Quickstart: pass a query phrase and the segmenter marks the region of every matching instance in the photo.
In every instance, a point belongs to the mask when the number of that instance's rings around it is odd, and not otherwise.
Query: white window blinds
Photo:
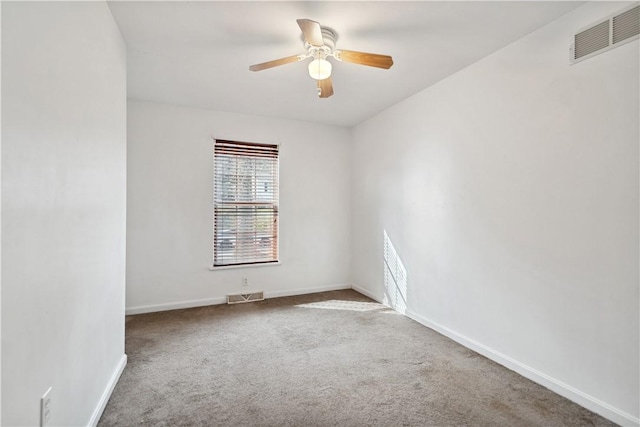
[[[216,140],[214,151],[214,255],[213,266],[222,266],[278,262],[278,145],[246,143],[222,140]]]

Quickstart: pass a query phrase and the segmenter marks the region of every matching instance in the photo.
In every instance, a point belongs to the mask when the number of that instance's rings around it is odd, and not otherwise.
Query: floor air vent
[[[244,303],[249,302],[260,301],[264,300],[264,293],[261,291],[257,292],[237,294],[227,295],[227,304],[233,304]]]
[[[571,63],[575,63],[612,49],[631,41],[638,39],[640,32],[640,6],[636,5],[622,10],[604,20],[590,26],[582,30],[575,34],[571,48]]]

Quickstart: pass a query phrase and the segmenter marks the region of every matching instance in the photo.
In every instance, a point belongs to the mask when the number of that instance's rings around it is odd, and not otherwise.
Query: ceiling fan
[[[332,64],[326,59],[333,56],[336,60],[385,69],[389,69],[393,64],[392,56],[346,50],[335,49],[335,43],[338,37],[336,32],[330,28],[322,26],[317,22],[309,19],[298,19],[297,23],[302,31],[302,36],[307,53],[287,57],[250,66],[250,71],[259,71],[290,63],[301,61],[309,58],[313,58],[308,67],[309,75],[317,81],[317,89],[319,98],[327,98],[333,95],[333,86],[331,78]]]

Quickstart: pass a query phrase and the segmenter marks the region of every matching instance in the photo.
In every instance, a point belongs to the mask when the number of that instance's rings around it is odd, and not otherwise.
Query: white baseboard
[[[190,308],[222,304],[226,304],[226,296],[224,297],[209,298],[207,299],[191,300],[169,303],[158,304],[141,306],[126,308],[125,313],[127,315],[131,315],[165,311],[172,310]]]
[[[264,292],[265,299],[272,298],[301,295],[323,292],[330,291],[351,289],[353,285],[347,284],[341,285],[334,285],[312,288],[299,289],[284,291],[280,291]]]
[[[127,355],[123,354],[106,386],[104,391],[87,425],[87,426],[91,427],[95,427],[100,419],[101,416],[115,387],[127,363]]]
[[[125,310],[125,315],[131,315],[172,310],[199,307],[212,305],[225,304],[227,301],[226,296],[213,298],[182,301],[179,302],[130,307]],[[333,285],[314,288],[310,288],[281,291],[272,291],[264,293],[265,299],[314,293],[336,290],[352,289],[351,284],[344,284],[342,285]]]
[[[623,426],[640,426],[640,420],[637,418],[575,388],[518,361],[491,348],[407,309],[406,315],[410,318],[425,326],[430,328],[468,348],[500,364],[574,402],[610,420]]]

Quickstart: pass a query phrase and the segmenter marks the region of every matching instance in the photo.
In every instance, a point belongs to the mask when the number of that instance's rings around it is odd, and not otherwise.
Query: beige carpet
[[[128,364],[100,420],[99,426],[442,426],[460,425],[483,426],[602,426],[614,424],[419,324],[389,310],[353,291],[337,291],[231,306],[215,306],[134,316],[126,321],[126,349]]]

